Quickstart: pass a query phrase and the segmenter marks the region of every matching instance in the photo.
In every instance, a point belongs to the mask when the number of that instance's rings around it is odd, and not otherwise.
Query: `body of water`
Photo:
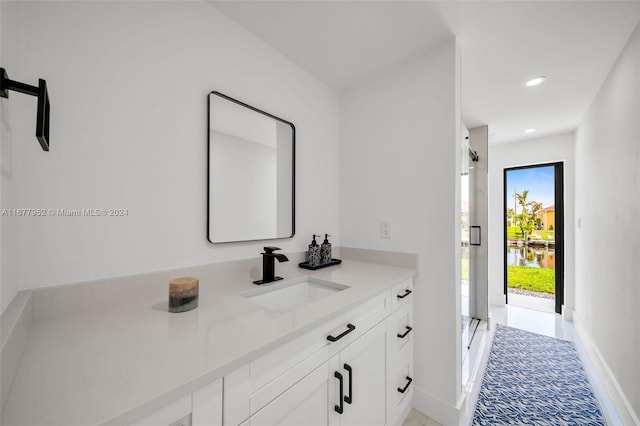
[[[520,247],[514,246],[507,246],[507,265],[512,266],[520,266],[555,269],[555,250],[544,247],[524,246]]]

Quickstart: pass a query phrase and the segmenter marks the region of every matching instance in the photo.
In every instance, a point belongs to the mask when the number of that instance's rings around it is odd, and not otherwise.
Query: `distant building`
[[[551,231],[555,230],[555,206],[550,206],[540,210],[536,213],[536,217],[540,220],[542,229],[546,231]]]

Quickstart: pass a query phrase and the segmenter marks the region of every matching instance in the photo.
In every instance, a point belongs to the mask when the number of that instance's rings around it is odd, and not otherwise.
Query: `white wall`
[[[574,212],[574,200],[575,188],[574,179],[575,161],[574,157],[575,133],[569,133],[489,146],[489,300],[490,304],[505,306],[504,289],[504,183],[503,172],[505,168],[563,161],[564,165],[565,263],[565,298],[564,303],[566,315],[570,317],[574,309],[575,291],[575,273]]]
[[[458,423],[456,406],[461,395],[460,372],[460,156],[459,74],[456,42],[452,40],[418,61],[404,66],[386,75],[360,85],[344,93],[341,99],[341,147],[340,154],[341,190],[340,194],[341,238],[344,246],[419,253],[419,275],[416,280],[415,299],[415,382],[416,387],[415,406],[437,420],[447,424]],[[380,220],[392,220],[392,239],[380,239]]]
[[[591,346],[617,390],[618,408],[625,424],[640,424],[640,282],[637,263],[640,258],[640,26],[639,25],[586,113],[576,133],[576,283],[576,322],[581,333]]]
[[[45,77],[51,99],[51,152],[44,153],[34,137],[36,99],[13,92],[2,104],[2,208],[126,208],[128,217],[2,217],[2,306],[3,311],[18,290],[79,281],[259,256],[264,242],[212,245],[206,240],[207,94],[214,89],[295,123],[297,131],[297,230],[295,239],[268,242],[290,252],[304,250],[312,233],[328,232],[339,246],[338,174],[339,108],[337,95],[305,71],[257,39],[206,2],[14,2],[2,0],[2,65],[13,79],[32,83]]]

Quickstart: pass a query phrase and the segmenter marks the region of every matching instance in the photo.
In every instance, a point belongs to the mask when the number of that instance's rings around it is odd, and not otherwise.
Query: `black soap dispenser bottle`
[[[332,258],[332,249],[331,244],[328,240],[328,236],[330,236],[329,234],[325,234],[325,238],[323,243],[321,245],[321,264],[327,264],[331,262]]]
[[[321,262],[321,248],[319,244],[318,245],[315,238],[320,236],[314,234],[313,239],[311,243],[308,247],[308,261],[309,265],[313,267],[318,266]]]

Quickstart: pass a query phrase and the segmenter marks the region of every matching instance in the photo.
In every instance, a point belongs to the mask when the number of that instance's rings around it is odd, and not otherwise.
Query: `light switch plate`
[[[392,222],[387,220],[384,220],[380,222],[380,237],[384,239],[391,239],[392,237]]]

